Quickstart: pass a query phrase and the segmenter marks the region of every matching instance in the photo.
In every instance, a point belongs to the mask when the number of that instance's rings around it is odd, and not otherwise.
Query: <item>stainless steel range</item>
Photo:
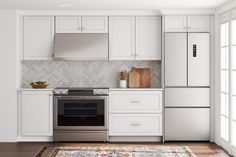
[[[53,134],[54,141],[107,141],[108,139],[108,98],[109,92],[108,88],[55,88],[54,91],[54,114],[53,118],[54,124],[54,136]]]

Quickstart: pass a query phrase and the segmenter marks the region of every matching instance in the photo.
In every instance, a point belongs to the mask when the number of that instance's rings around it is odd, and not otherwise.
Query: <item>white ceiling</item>
[[[159,8],[195,8],[193,9],[202,8],[215,8],[229,0],[0,0],[0,9],[40,9],[50,10],[59,9],[69,9],[76,10],[74,9],[83,10],[155,10]],[[63,6],[65,7],[60,7]]]

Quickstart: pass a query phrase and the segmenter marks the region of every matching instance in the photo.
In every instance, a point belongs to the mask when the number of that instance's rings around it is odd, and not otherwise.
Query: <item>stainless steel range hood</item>
[[[54,53],[54,57],[55,59],[68,60],[108,60],[108,34],[106,33],[57,33],[55,36]]]

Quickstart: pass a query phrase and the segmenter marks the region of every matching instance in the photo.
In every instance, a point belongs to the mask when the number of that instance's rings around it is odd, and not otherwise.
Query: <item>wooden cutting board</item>
[[[150,68],[136,68],[134,66],[129,74],[129,78],[128,82],[129,88],[150,88]]]

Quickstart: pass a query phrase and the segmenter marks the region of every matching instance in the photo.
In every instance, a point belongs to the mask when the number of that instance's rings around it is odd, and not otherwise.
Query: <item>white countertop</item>
[[[52,88],[45,88],[41,89],[29,88],[21,88],[17,90],[20,91],[51,91],[55,89]]]
[[[161,91],[164,89],[162,88],[109,88],[110,91]],[[28,88],[21,88],[17,90],[20,91],[51,91],[55,89],[53,88],[46,88],[42,89]]]

